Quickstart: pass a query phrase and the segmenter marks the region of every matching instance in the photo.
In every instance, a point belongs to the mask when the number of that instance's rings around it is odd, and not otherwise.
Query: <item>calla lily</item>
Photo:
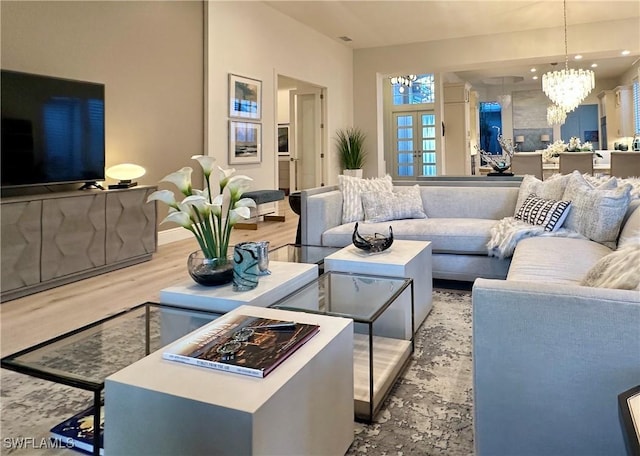
[[[226,170],[218,166],[219,172],[219,181],[220,191],[222,192],[226,186],[229,180],[233,175],[236,172],[235,168],[226,169]]]
[[[230,226],[234,226],[237,222],[243,219],[248,219],[250,216],[250,209],[247,207],[240,207],[229,211],[228,223],[229,221]]]
[[[224,201],[223,194],[222,196],[221,194],[216,196],[213,200],[211,204],[211,210],[213,214],[214,215],[219,217],[222,213],[222,208]]]
[[[161,181],[173,183],[183,194],[187,196],[191,195],[192,188],[191,181],[191,176],[193,169],[190,167],[185,167],[180,170],[176,172],[170,174],[164,177]]]
[[[257,207],[255,202],[253,199],[249,198],[242,198],[235,203],[235,208],[244,207],[253,208]]]
[[[244,192],[250,188],[251,182],[253,182],[253,179],[247,176],[243,175],[238,175],[230,178],[227,184],[231,195],[231,200],[235,201],[239,200],[241,196]]]
[[[192,222],[189,214],[181,211],[176,211],[168,214],[165,218],[161,223],[172,222],[176,223],[185,228],[191,231],[193,230],[192,226]]]
[[[182,203],[185,205],[189,205],[193,207],[199,214],[199,215],[204,217],[208,217],[210,210],[207,199],[203,196],[197,195],[192,195],[183,199]]]
[[[167,190],[158,190],[149,195],[146,202],[155,201],[160,201],[166,204],[171,208],[177,209],[178,207],[175,197],[174,192]]]
[[[203,171],[204,175],[208,178],[213,170],[214,164],[216,160],[214,157],[202,155],[193,155],[191,158],[198,161]]]

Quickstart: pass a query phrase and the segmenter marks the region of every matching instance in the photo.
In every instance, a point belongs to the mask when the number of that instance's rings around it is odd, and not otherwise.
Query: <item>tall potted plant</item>
[[[337,131],[336,145],[344,174],[353,176],[362,177],[362,169],[366,155],[364,144],[366,136],[358,127],[350,127],[345,129],[341,129]]]

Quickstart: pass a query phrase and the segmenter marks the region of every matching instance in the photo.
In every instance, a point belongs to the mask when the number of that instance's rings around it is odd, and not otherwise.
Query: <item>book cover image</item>
[[[264,377],[314,335],[318,332],[320,326],[316,325],[242,315],[224,316],[206,325],[182,341],[168,348],[162,355],[165,359],[258,377]]]
[[[58,440],[69,447],[89,453],[93,452],[94,444],[94,407],[92,406],[53,427],[50,432],[52,438]],[[101,407],[100,414],[100,434],[99,438],[100,450],[100,455],[104,454],[103,444],[104,422],[104,407]]]

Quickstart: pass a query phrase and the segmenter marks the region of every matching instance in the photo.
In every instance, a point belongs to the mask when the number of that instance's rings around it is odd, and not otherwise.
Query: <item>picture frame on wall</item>
[[[278,124],[278,155],[289,155],[289,124]]]
[[[229,74],[229,117],[256,120],[261,120],[261,81],[233,74]]]
[[[229,164],[242,164],[261,163],[261,123],[229,120]]]

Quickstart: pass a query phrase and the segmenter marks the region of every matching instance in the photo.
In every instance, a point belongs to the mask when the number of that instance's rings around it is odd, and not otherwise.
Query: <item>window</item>
[[[640,134],[640,84],[637,78],[633,83],[633,103],[634,123],[634,127],[635,134]]]
[[[423,74],[417,75],[417,79],[409,87],[398,84],[392,86],[392,96],[394,105],[422,104],[435,102],[435,93],[434,74]]]

